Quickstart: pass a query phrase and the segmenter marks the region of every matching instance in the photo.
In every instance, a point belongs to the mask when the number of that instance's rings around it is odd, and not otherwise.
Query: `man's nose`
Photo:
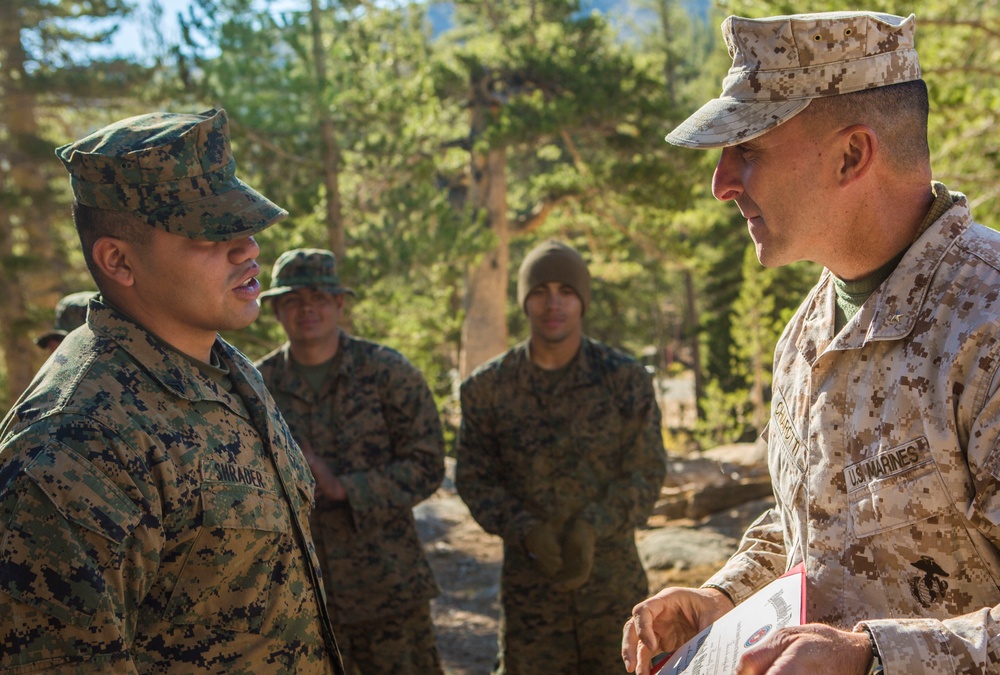
[[[238,264],[250,260],[254,260],[259,256],[260,250],[259,246],[253,236],[248,236],[231,240],[230,256],[233,263]]]
[[[722,151],[713,176],[712,187],[713,194],[718,200],[723,201],[734,200],[744,192],[741,176],[742,161],[739,150],[735,147],[725,147]]]

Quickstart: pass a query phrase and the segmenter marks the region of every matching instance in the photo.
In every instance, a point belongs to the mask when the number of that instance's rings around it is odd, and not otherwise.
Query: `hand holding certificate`
[[[740,658],[748,650],[765,642],[780,628],[802,625],[805,621],[805,577],[803,565],[799,565],[762,589],[719,619],[666,658],[655,660],[652,672],[661,675],[729,675],[735,671]]]

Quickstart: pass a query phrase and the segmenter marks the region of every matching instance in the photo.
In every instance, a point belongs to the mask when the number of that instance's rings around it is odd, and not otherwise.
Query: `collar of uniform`
[[[803,306],[802,328],[796,339],[796,348],[812,363],[826,350],[849,350],[861,348],[869,342],[901,339],[910,334],[915,326],[936,269],[955,241],[971,224],[971,213],[965,196],[958,193],[951,193],[956,197],[952,207],[945,211],[911,246],[893,272],[869,298],[860,310],[836,336],[832,334],[835,321],[835,290],[833,276],[827,269]]]
[[[165,347],[157,337],[99,296],[90,301],[88,323],[95,332],[107,336],[145,367],[148,372],[164,387],[179,397],[190,401],[209,400],[221,402],[238,414],[240,406],[234,406],[229,394],[208,378],[200,374],[197,368],[180,355]],[[229,353],[232,348],[217,336],[216,345],[220,354],[225,354],[229,362],[231,374],[234,363]]]
[[[294,366],[290,343],[286,341],[281,348],[282,367],[277,375],[276,388],[285,393],[305,400],[311,401],[319,395],[297,371]],[[341,356],[337,370],[331,371],[329,380],[330,384],[342,377],[351,381],[354,374],[356,365],[351,357],[352,351],[349,346],[352,338],[341,329],[339,333],[337,355]]]
[[[912,331],[919,317],[923,303],[934,277],[934,272],[960,236],[971,226],[972,220],[970,208],[966,196],[953,192],[954,202],[912,245],[895,270],[875,293],[874,313],[867,336],[868,341],[901,339]]]
[[[592,356],[593,341],[584,334],[577,354],[570,363],[570,370],[559,385],[573,388],[600,380],[594,369]],[[535,386],[529,349],[530,339],[529,337],[512,349],[515,358],[513,364],[517,369],[517,378],[520,387],[526,390],[534,390]]]

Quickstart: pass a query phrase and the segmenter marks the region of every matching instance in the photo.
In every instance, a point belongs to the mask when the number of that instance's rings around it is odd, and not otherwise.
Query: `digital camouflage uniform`
[[[501,584],[502,628],[498,672],[513,675],[545,673],[608,673],[620,671],[621,624],[648,591],[648,582],[634,543],[634,529],[647,520],[666,474],[659,415],[650,376],[636,360],[585,336],[579,351],[564,377],[552,388],[542,370],[530,361],[528,340],[477,369],[461,387],[462,421],[457,452],[457,488],[476,520],[487,531],[504,539],[504,557]],[[537,522],[580,515],[597,533],[592,573],[584,585],[573,591],[557,591],[529,557],[522,541]]]
[[[312,475],[258,374],[240,353],[218,338],[212,351],[229,373],[231,392],[98,297],[90,303],[89,325],[71,333],[45,365],[0,428],[0,671],[18,672],[204,673],[340,673],[336,647],[322,603],[318,561],[307,527],[313,488]]]
[[[417,534],[412,507],[433,494],[444,478],[444,450],[441,426],[434,400],[421,373],[398,352],[373,342],[352,337],[341,331],[335,364],[324,389],[318,393],[294,369],[288,343],[256,364],[296,438],[307,441],[318,455],[324,458],[347,492],[347,503],[318,502],[311,523],[323,566],[329,609],[348,669],[356,665],[363,674],[382,672],[429,674],[440,671],[428,603],[439,591]]]
[[[775,353],[772,413],[767,433],[770,469],[778,503],[747,531],[739,553],[710,581],[738,602],[804,559],[807,573],[807,619],[847,629],[863,621],[875,636],[887,675],[926,673],[979,673],[1000,671],[1000,379],[1000,234],[973,223],[966,197],[955,194],[955,202],[909,249],[895,270],[839,334],[834,335],[834,283],[826,271],[782,334]]]

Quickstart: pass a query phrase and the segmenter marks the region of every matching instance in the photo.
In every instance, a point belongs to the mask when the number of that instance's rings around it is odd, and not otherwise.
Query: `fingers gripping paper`
[[[778,629],[805,624],[805,568],[800,564],[781,577],[766,586],[697,635],[654,667],[653,672],[659,675],[728,675],[734,672],[743,653],[767,641]]]

